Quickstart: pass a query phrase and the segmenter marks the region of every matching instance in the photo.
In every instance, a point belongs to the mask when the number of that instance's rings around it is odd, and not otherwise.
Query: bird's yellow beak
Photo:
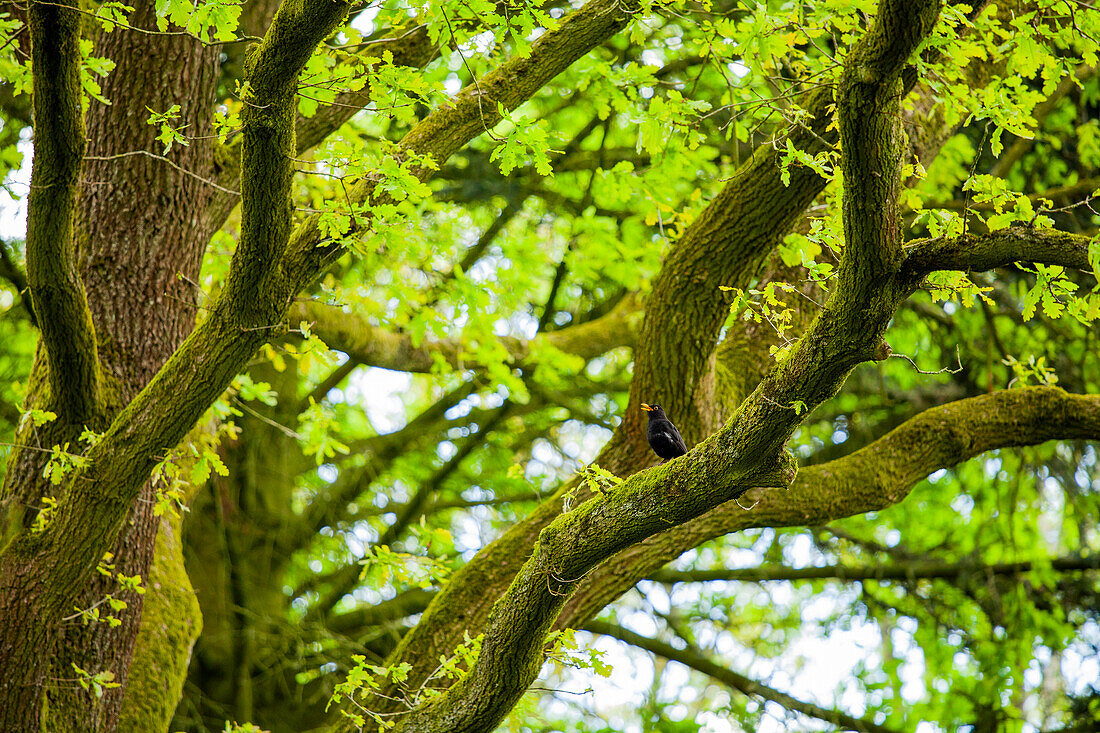
[[[647,411],[652,411],[653,409],[651,406],[645,403],[641,403],[640,407],[641,407],[642,410]]]

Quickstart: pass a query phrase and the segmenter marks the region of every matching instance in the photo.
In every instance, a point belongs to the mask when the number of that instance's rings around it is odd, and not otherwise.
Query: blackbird
[[[651,447],[658,456],[667,460],[686,454],[688,449],[676,426],[668,419],[660,405],[651,405],[642,403],[640,408],[648,413],[647,439]]]

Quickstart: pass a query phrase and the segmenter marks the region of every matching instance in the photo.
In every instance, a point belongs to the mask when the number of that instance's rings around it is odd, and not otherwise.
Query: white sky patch
[[[357,15],[350,25],[357,30],[361,32],[364,36],[368,36],[375,32],[376,26],[374,22],[378,15],[381,9],[380,5],[369,7]]]
[[[354,372],[349,380],[345,393],[348,402],[360,405],[366,412],[371,423],[380,434],[391,432],[404,426],[406,422],[406,408],[402,398],[412,385],[412,378],[410,374],[378,368],[368,368]]]
[[[27,201],[31,176],[31,162],[33,147],[29,130],[24,130],[17,146],[23,157],[23,164],[18,170],[12,171],[5,183],[7,189],[0,189],[0,237],[6,240],[23,239],[26,233]]]
[[[744,78],[750,73],[751,69],[743,63],[739,61],[732,61],[727,64],[727,69],[733,74],[739,78]]]

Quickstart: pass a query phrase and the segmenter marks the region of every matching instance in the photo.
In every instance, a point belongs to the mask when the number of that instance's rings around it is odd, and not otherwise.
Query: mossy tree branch
[[[794,464],[787,454],[772,454],[769,461],[752,451],[731,451],[722,434],[703,442],[691,455],[694,460],[680,459],[635,475],[607,495],[593,498],[551,523],[540,534],[532,557],[526,562],[488,620],[480,655],[470,673],[436,701],[412,711],[397,724],[396,731],[491,731],[529,685],[541,667],[544,637],[577,582],[599,562],[636,542],[689,519],[737,497],[751,486],[786,486],[794,477]]]
[[[250,56],[247,63],[249,88],[242,117],[243,133],[241,148],[242,233],[218,308],[220,312],[227,306],[247,317],[251,311],[258,317],[252,325],[265,327],[273,323],[270,313],[273,300],[282,311],[290,282],[282,276],[279,265],[285,250],[291,226],[291,182],[294,170],[292,159],[296,151],[294,122],[296,83],[298,75],[315,48],[344,18],[350,4],[329,0],[306,0],[302,2],[283,2],[261,44]]]
[[[930,31],[939,14],[939,3],[897,3],[881,2],[875,19],[863,41],[855,46],[845,63],[837,95],[837,101],[844,181],[843,215],[846,251],[838,271],[839,285],[855,294],[883,278],[890,279],[896,273],[901,257],[901,236],[897,206],[900,178],[899,173],[903,149],[899,110],[904,87],[900,72],[920,42]]]
[[[1088,249],[1091,238],[1083,235],[1019,225],[981,235],[967,234],[961,236],[918,241],[908,244],[904,252],[903,279],[918,281],[931,272],[939,270],[982,271],[1009,265],[1015,262],[1040,263],[1084,270],[1091,270],[1088,258]]]
[[[609,636],[669,660],[677,662],[709,676],[736,691],[776,703],[791,711],[822,720],[846,730],[858,731],[862,733],[895,733],[894,729],[879,725],[870,720],[860,719],[838,710],[826,708],[804,701],[738,673],[715,662],[694,648],[679,649],[661,640],[644,636],[617,624],[601,621],[591,621],[583,628],[593,633]]]
[[[526,688],[541,666],[543,637],[578,581],[602,560],[668,527],[686,522],[740,495],[747,486],[783,485],[782,475],[792,469],[781,449],[805,413],[835,394],[851,369],[866,359],[885,357],[881,335],[902,297],[894,279],[900,254],[900,233],[896,217],[883,216],[895,208],[900,174],[900,141],[893,133],[899,123],[897,91],[901,88],[900,70],[938,15],[938,2],[915,3],[884,2],[867,36],[856,45],[848,62],[855,68],[866,67],[875,71],[875,78],[850,91],[850,103],[840,106],[841,134],[870,134],[870,138],[845,145],[846,172],[873,166],[886,184],[871,186],[867,194],[878,199],[875,213],[856,206],[845,209],[847,276],[842,275],[824,311],[789,356],[768,374],[756,391],[743,402],[727,426],[682,458],[636,475],[605,497],[597,497],[555,520],[541,532],[533,554],[495,606],[487,624],[480,657],[468,675],[432,705],[414,711],[397,725],[399,731],[433,731],[442,729],[439,723],[470,730],[490,730],[512,699]],[[869,312],[852,300],[877,301]],[[852,72],[846,70],[847,84],[852,85]]]
[[[741,373],[734,401],[720,393],[729,383],[713,384],[713,345],[705,347],[707,337],[718,338],[712,324],[724,321],[729,310],[717,290],[717,284],[749,287],[755,269],[744,264],[754,257],[763,260],[785,234],[784,224],[797,222],[806,204],[820,192],[827,182],[807,168],[792,167],[790,189],[782,185],[779,159],[768,142],[736,173],[724,191],[707,207],[708,229],[719,239],[713,240],[687,230],[668,255],[645,309],[652,322],[643,326],[634,372],[635,393],[617,431],[597,460],[601,466],[624,476],[652,463],[652,455],[644,441],[644,424],[635,405],[638,399],[701,403],[703,408],[689,407],[690,420],[675,417],[690,442],[706,433],[703,422],[722,418],[726,401],[735,404],[757,384],[773,360],[765,354],[763,366],[755,356],[737,363]],[[440,601],[430,608],[419,626],[407,636],[399,653],[436,659],[462,641],[460,628],[449,635],[438,632],[453,609],[460,608],[470,626],[480,626],[489,613],[491,605],[528,554],[540,530],[559,514],[561,495],[575,489],[582,498],[585,492],[569,481],[556,495],[464,566],[440,592]],[[833,146],[837,135],[831,127],[830,94],[801,103],[815,120],[810,127],[788,132],[799,147],[814,152]],[[928,165],[952,130],[941,117],[916,115],[925,122],[910,124],[910,131],[932,128],[916,140],[911,134],[914,155]],[[662,348],[676,355],[659,369],[644,367],[649,352]],[[695,303],[689,299],[700,281],[714,286],[714,292]],[[922,86],[922,106],[933,105],[934,92]],[[689,375],[697,375],[699,384],[690,387]],[[689,241],[697,251],[685,251]],[[808,326],[814,314],[802,318]],[[753,214],[767,210],[767,218]],[[682,269],[680,273],[664,273],[670,269]]]
[[[76,268],[73,220],[86,141],[81,103],[80,66],[80,12],[63,2],[56,4],[32,3],[28,9],[33,75],[34,154],[28,209],[27,236],[27,279],[49,367],[50,408],[70,424],[90,423],[98,408],[100,397],[99,361],[95,332],[82,283]]]
[[[961,400],[925,410],[881,438],[848,456],[815,466],[801,468],[789,491],[751,491],[741,503],[752,508],[746,509],[736,503],[723,506],[687,524],[673,528],[621,553],[586,579],[557,622],[557,626],[579,626],[641,579],[652,576],[662,567],[696,545],[729,533],[757,527],[812,526],[872,511],[880,511],[904,500],[915,485],[935,471],[953,467],[987,451],[1036,444],[1055,439],[1100,440],[1100,397],[1070,394],[1054,387],[1031,387],[1003,391]]]
[[[434,369],[437,356],[456,369],[479,367],[468,355],[472,348],[460,339],[427,340],[415,345],[412,336],[374,325],[353,313],[349,314],[315,301],[302,301],[293,305],[288,316],[290,323],[306,321],[312,324],[311,330],[330,346],[344,352],[362,364],[400,371],[427,373]],[[542,334],[530,341],[516,338],[506,338],[501,340],[512,360],[518,363],[529,362],[531,354],[543,347],[549,347],[587,359],[592,359],[615,348],[634,345],[640,318],[635,299],[627,297],[606,315],[585,323]]]

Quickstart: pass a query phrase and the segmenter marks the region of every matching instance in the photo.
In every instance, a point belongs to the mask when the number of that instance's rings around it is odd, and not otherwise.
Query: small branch
[[[573,249],[575,239],[570,241],[555,270],[549,293],[540,315],[536,329],[536,333],[543,333],[554,313],[554,305],[559,291],[568,273],[569,265],[569,257]]]
[[[457,266],[442,274],[439,282],[435,283],[424,304],[423,308],[433,308],[438,302],[443,293],[445,283],[455,278],[459,272],[466,273],[481,259],[492,243],[508,224],[521,210],[525,197],[517,195],[509,198],[503,208],[491,224],[482,233],[475,244],[468,248]]]
[[[421,483],[412,497],[403,507],[393,523],[386,528],[374,546],[392,545],[420,515],[427,501],[437,493],[445,482],[472,453],[484,444],[488,436],[508,413],[511,406],[507,401],[502,407],[498,408],[481,429],[466,439],[455,455],[433,473],[428,479]],[[341,573],[340,581],[317,603],[312,606],[307,614],[307,618],[319,618],[329,613],[336,604],[359,584],[360,568],[356,565],[352,573]]]
[[[427,589],[412,589],[401,593],[392,599],[373,606],[367,606],[334,616],[325,624],[330,631],[338,633],[359,636],[367,629],[400,619],[423,611],[437,592]]]
[[[1079,198],[1081,202],[1090,201],[1094,192],[1100,189],[1100,178],[1093,177],[1071,184],[1048,189],[1030,194],[1026,197],[1035,204],[1046,198],[1053,201],[1072,201]],[[992,202],[975,203],[965,199],[957,199],[937,202],[928,202],[922,205],[922,210],[940,209],[958,211],[996,211],[996,205]],[[911,215],[917,212],[908,209],[907,214]]]
[[[465,344],[459,339],[443,339],[422,342],[414,347],[412,337],[407,334],[394,332],[372,324],[354,314],[349,314],[315,301],[299,301],[291,307],[288,320],[293,323],[304,320],[310,322],[315,333],[330,346],[346,353],[361,364],[408,372],[427,373],[434,369],[439,357],[456,369],[478,368],[484,365],[467,360]],[[517,364],[525,363],[536,342],[589,359],[621,346],[633,346],[639,321],[636,301],[625,298],[614,310],[599,319],[540,335],[530,342],[514,338],[501,339],[510,359]]]
[[[296,123],[297,150],[300,154],[316,146],[371,102],[370,85],[358,91],[340,91],[331,102],[322,104],[312,117],[297,116]],[[373,41],[360,56],[364,59],[380,59],[384,53],[390,53],[393,66],[421,68],[438,56],[439,47],[431,42],[427,24],[419,24],[396,35],[391,35],[394,29],[386,29],[384,37]]]
[[[601,621],[591,621],[582,628],[593,633],[609,636],[654,654],[679,663],[709,676],[733,689],[746,695],[753,695],[778,704],[789,710],[822,720],[846,730],[852,730],[864,733],[897,733],[893,729],[831,709],[803,701],[729,669],[715,662],[692,648],[678,649],[665,642],[644,636],[618,625]]]
[[[957,344],[956,351],[957,367],[944,367],[938,370],[932,371],[922,370],[911,357],[905,354],[895,353],[890,353],[890,358],[901,358],[909,362],[918,373],[926,375],[933,375],[945,373],[956,374],[962,372],[963,366],[961,363],[961,355],[960,348]]]
[[[970,562],[953,563],[920,561],[905,564],[863,567],[838,565],[821,567],[794,568],[782,566],[763,566],[754,568],[702,570],[672,570],[664,569],[650,575],[648,579],[663,583],[729,581],[753,582],[818,580],[831,579],[850,582],[863,581],[897,581],[910,582],[921,579],[941,579],[964,580],[969,577],[985,577],[995,575],[1018,575],[1032,571],[1037,566],[1041,569],[1048,567],[1058,571],[1083,571],[1100,569],[1100,554],[1082,557],[1069,557],[1009,563],[981,564]]]
[[[85,160],[103,161],[107,162],[136,156],[145,157],[164,163],[181,173],[209,186],[222,193],[237,198],[241,196],[240,192],[226,188],[216,182],[184,168],[167,157],[144,150],[134,150],[107,156],[86,156]]]

